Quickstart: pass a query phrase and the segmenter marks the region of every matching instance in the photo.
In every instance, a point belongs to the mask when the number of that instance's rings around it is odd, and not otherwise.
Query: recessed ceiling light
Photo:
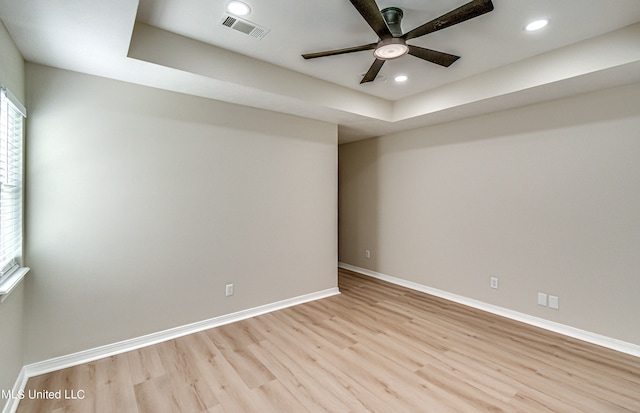
[[[400,82],[398,83],[405,82],[408,80],[408,76],[404,75],[399,75],[394,78],[395,82]]]
[[[250,14],[251,13],[251,9],[249,5],[241,1],[229,1],[231,2],[227,3],[226,9],[229,13],[240,16],[245,16]]]
[[[525,28],[526,31],[535,31],[539,30],[543,28],[548,25],[548,20],[544,19],[540,19],[532,22],[528,24]]]

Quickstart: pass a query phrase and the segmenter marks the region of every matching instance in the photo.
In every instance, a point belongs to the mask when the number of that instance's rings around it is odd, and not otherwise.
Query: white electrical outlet
[[[545,306],[547,306],[547,294],[545,293],[539,292],[538,295],[538,305]]]
[[[549,308],[555,309],[559,309],[559,298],[556,296],[549,295],[548,298],[548,302]]]
[[[370,250],[366,249],[365,252],[365,258],[369,259],[371,258],[371,254]]]
[[[490,287],[494,289],[498,289],[499,285],[499,281],[498,277],[490,277]]]
[[[227,284],[225,287],[225,296],[233,296],[234,292],[234,285],[232,284]]]

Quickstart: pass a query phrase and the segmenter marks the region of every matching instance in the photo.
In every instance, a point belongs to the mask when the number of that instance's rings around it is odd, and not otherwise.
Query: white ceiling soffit
[[[384,64],[383,80],[360,86],[359,79],[373,61],[370,51],[305,61],[299,54],[373,42],[375,35],[347,0],[296,2],[292,0],[251,1],[252,13],[247,20],[270,31],[264,38],[256,39],[220,24],[226,0],[140,0],[140,5],[134,0],[59,0],[0,0],[0,17],[26,60],[33,62],[154,87],[337,123],[341,143],[610,87],[640,80],[640,0],[538,0],[493,0],[495,11],[417,40],[414,44],[463,56],[447,70],[409,56]],[[405,10],[403,27],[406,31],[467,2],[463,0],[377,0],[378,7],[399,6]],[[544,15],[552,21],[547,29],[531,35],[521,29],[530,19]],[[389,80],[395,68],[407,69],[410,80],[400,86]]]
[[[346,121],[341,129],[341,143],[359,139],[495,111],[568,96],[608,87],[640,81],[640,23],[628,27],[536,56],[393,102],[370,96],[217,47],[146,25],[138,22],[133,33],[129,57],[207,77],[237,84],[258,91],[274,94],[296,101],[302,101],[365,118]]]

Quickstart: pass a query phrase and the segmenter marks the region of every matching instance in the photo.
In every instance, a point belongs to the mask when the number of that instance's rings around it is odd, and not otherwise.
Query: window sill
[[[26,274],[30,269],[29,267],[20,267],[12,273],[4,280],[0,284],[0,303],[2,303],[9,295],[19,284],[23,279]]]

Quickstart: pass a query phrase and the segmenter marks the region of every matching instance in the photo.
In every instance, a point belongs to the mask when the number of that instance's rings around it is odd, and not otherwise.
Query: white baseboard
[[[93,361],[103,358],[137,349],[208,329],[239,321],[300,304],[340,294],[339,289],[337,287],[308,294],[245,310],[174,328],[111,344],[26,365],[22,369],[16,381],[13,394],[17,394],[24,389],[28,379],[35,376]],[[9,399],[2,413],[14,413],[18,406],[19,399]]]
[[[439,297],[454,302],[501,316],[531,325],[590,343],[631,355],[636,357],[640,357],[640,345],[633,344],[551,321],[490,304],[423,285],[348,264],[339,262],[338,267],[385,281],[411,289]]]

